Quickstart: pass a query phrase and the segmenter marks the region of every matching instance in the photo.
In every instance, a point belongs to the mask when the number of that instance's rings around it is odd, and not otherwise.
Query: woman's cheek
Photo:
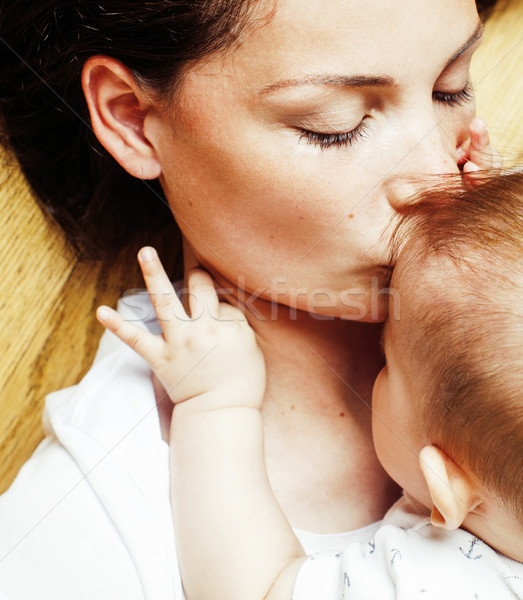
[[[368,321],[380,322],[385,318],[388,296],[382,291],[385,284],[383,272],[376,268],[374,259],[362,273],[359,258],[363,253],[355,233],[343,231],[340,225],[332,231],[324,225],[317,227],[322,215],[310,206],[306,211],[290,213],[289,219],[262,220],[257,217],[210,223],[204,241],[188,232],[189,239],[202,263],[222,275],[233,287],[237,286],[260,298],[318,315]],[[209,244],[218,249],[216,253],[209,251]],[[280,197],[284,203],[288,198]]]
[[[199,260],[232,283],[268,299],[276,296],[278,302],[317,314],[367,320],[383,319],[382,300],[376,296],[374,269],[385,260],[385,252],[378,242],[389,214],[383,208],[383,193],[367,176],[372,167],[361,149],[319,149],[299,140],[299,135],[290,137],[254,130],[232,138],[214,133],[211,138],[203,136],[208,125],[201,121],[192,123],[186,137],[180,131],[167,150],[171,154],[165,158],[171,167],[166,170],[163,183],[174,215],[183,233]]]

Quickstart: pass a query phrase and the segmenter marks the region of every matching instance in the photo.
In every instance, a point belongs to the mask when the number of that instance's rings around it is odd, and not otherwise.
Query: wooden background
[[[0,250],[2,258],[0,289],[0,494],[10,485],[20,467],[29,457],[42,437],[41,416],[45,395],[52,391],[77,383],[89,367],[102,332],[94,317],[95,308],[102,303],[113,305],[125,290],[143,285],[136,265],[134,248],[125,253],[115,265],[110,266],[97,263],[79,264],[66,244],[59,229],[41,213],[16,166],[5,156],[0,154]],[[473,81],[476,87],[479,114],[487,120],[493,143],[511,163],[522,150],[523,77],[523,3],[519,0],[502,1],[487,23],[485,43],[478,52],[473,62]]]

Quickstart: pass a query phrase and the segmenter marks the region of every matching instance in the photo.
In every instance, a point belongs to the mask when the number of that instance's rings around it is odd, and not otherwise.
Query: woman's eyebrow
[[[288,87],[295,87],[309,85],[327,85],[347,87],[391,87],[395,85],[394,79],[388,76],[353,75],[352,76],[327,74],[313,74],[299,78],[282,80],[268,85],[260,89],[259,94],[262,95],[270,93],[276,90]]]
[[[473,45],[475,44],[475,42],[482,38],[484,33],[484,26],[482,22],[478,21],[477,25],[473,33],[468,39],[456,52],[449,60],[444,67],[446,68],[453,63]]]
[[[261,96],[283,88],[304,86],[309,85],[325,85],[345,87],[393,87],[395,83],[394,79],[388,76],[384,75],[371,76],[367,75],[354,75],[350,76],[330,74],[312,74],[298,78],[284,79],[265,86],[258,91]],[[484,30],[484,26],[479,20],[473,33],[467,40],[454,54],[445,65],[445,69],[454,62],[463,54],[479,39],[483,36]]]

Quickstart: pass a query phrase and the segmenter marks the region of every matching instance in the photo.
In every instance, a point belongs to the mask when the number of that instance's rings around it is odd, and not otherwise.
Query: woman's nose
[[[441,181],[443,176],[455,175],[459,173],[456,158],[456,134],[448,131],[437,121],[420,123],[417,128],[411,127],[407,143],[403,146],[397,159],[396,165],[387,180],[386,187],[389,204],[396,211],[400,211],[404,208],[420,201],[419,190]]]

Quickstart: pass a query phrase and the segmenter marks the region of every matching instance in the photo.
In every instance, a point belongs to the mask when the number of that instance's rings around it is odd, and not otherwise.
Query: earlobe
[[[115,59],[104,56],[94,56],[85,63],[82,74],[82,85],[88,106],[94,132],[100,142],[123,168],[136,177],[143,179],[155,179],[161,175],[161,166],[153,146],[144,134],[144,124],[150,107],[140,91],[130,70]]]
[[[419,454],[420,466],[426,481],[433,504],[431,519],[432,524],[452,531],[460,527],[468,514],[476,508],[480,502],[477,491],[470,477],[454,461],[438,448],[434,446],[425,446]]]

